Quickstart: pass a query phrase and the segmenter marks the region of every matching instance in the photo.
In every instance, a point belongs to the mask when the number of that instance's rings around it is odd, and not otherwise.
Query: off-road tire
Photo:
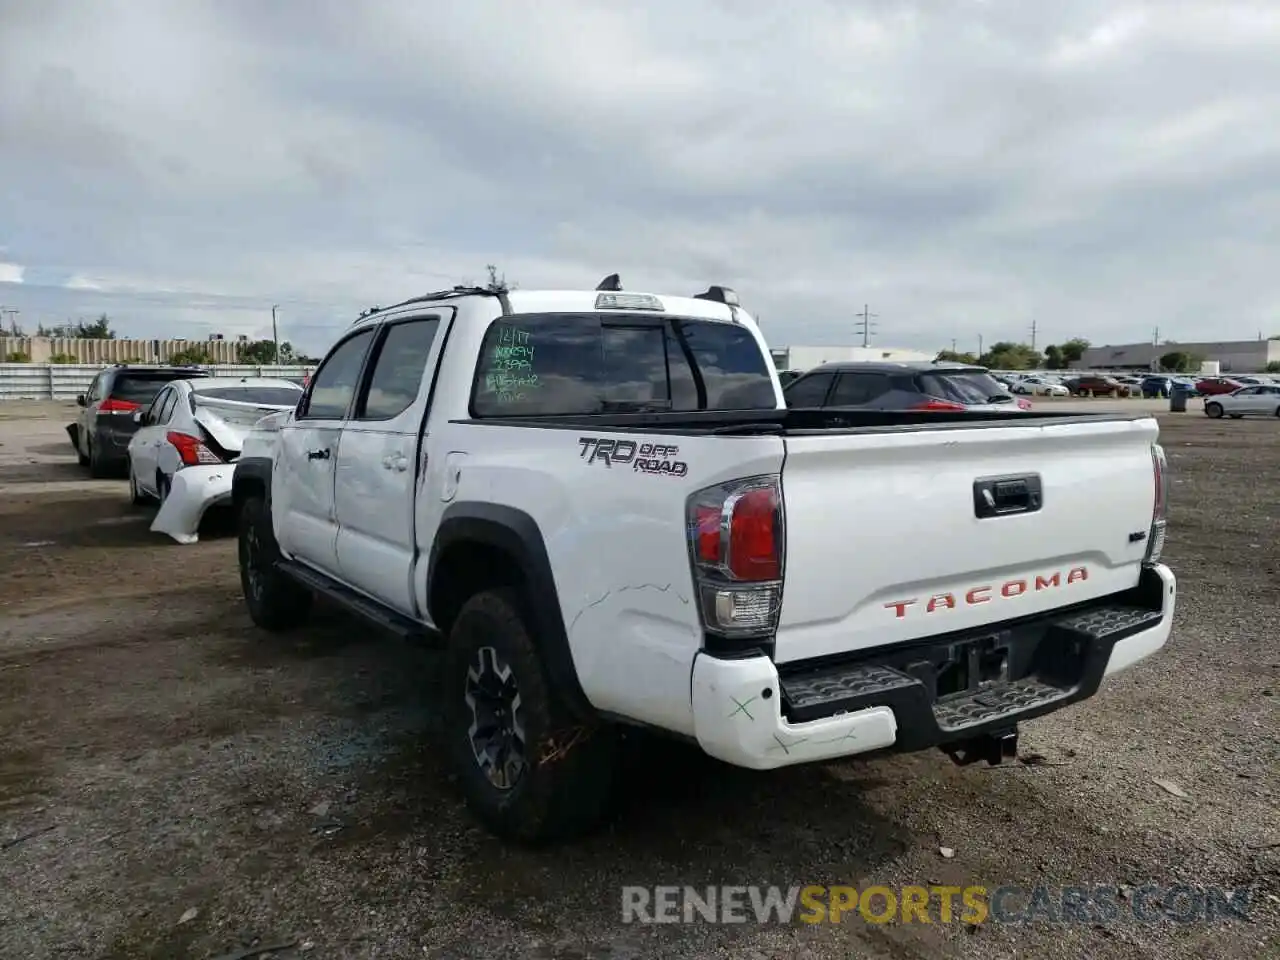
[[[132,504],[136,506],[141,506],[151,504],[155,502],[155,498],[151,495],[143,492],[137,485],[132,464],[130,460],[128,471],[130,499]]]
[[[614,726],[599,721],[587,723],[575,718],[553,685],[529,626],[525,598],[514,589],[497,589],[476,594],[466,602],[449,630],[443,680],[444,728],[447,749],[469,808],[488,829],[503,839],[534,846],[581,836],[597,828],[610,810],[618,763],[618,738]],[[484,773],[471,744],[472,709],[467,702],[468,673],[484,648],[491,648],[509,669],[519,692],[522,725],[525,736],[525,767],[510,788],[503,790],[493,785]]]
[[[312,593],[279,570],[277,565],[282,556],[272,528],[270,512],[261,496],[249,496],[243,501],[238,516],[238,552],[242,590],[250,617],[257,626],[273,632],[281,632],[298,627],[307,622],[314,597]]]
[[[68,426],[68,434],[75,450],[79,466],[86,467],[89,465],[89,459],[87,455],[81,451],[81,446],[80,427],[77,422]]]
[[[88,463],[91,479],[103,479],[112,478],[113,474],[112,464],[102,455],[100,447],[93,443],[91,435],[88,442]]]
[[[1204,409],[1206,416],[1216,419],[1223,417],[1223,409],[1222,404],[1210,401],[1205,404]]]

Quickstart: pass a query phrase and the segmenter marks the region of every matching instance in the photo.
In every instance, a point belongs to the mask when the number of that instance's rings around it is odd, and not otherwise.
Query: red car
[[[1210,377],[1197,382],[1196,389],[1203,396],[1224,394],[1231,393],[1245,386],[1245,383],[1228,378]]]

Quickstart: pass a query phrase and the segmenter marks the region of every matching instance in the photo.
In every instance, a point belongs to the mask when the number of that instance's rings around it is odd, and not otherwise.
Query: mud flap
[[[234,465],[186,467],[172,475],[169,493],[149,529],[153,532],[166,534],[180,544],[197,543],[200,523],[208,507],[230,502],[231,498]]]

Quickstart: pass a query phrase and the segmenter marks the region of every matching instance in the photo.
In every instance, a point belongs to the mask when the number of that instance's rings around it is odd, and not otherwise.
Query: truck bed
[[[456,420],[452,422],[479,425],[557,429],[583,429],[693,436],[730,435],[804,435],[816,433],[859,433],[918,430],[959,429],[1004,426],[1040,426],[1075,422],[1094,423],[1146,419],[1150,413],[1081,413],[1069,411],[868,411],[809,408],[770,410],[625,413]]]

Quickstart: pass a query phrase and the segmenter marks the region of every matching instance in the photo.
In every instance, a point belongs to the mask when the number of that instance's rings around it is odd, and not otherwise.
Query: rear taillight
[[[113,398],[107,398],[99,405],[98,412],[118,414],[132,413],[140,409],[140,404],[135,402]]]
[[[177,450],[183,466],[192,466],[204,464],[219,464],[225,462],[208,447],[200,438],[179,432],[169,431],[166,435],[166,440]]]
[[[1154,488],[1152,519],[1145,560],[1146,563],[1156,563],[1161,557],[1167,534],[1167,507],[1169,484],[1167,459],[1162,447],[1158,444],[1153,444],[1151,448]]]
[[[780,479],[775,475],[733,481],[701,490],[691,496],[687,508],[690,554],[699,608],[705,630],[719,635],[736,638],[765,638],[775,633],[780,608],[784,562],[784,529]]]
[[[963,411],[967,409],[963,404],[940,400],[931,398],[931,399],[916,405],[910,409],[920,411],[936,411],[940,412],[957,411]]]

